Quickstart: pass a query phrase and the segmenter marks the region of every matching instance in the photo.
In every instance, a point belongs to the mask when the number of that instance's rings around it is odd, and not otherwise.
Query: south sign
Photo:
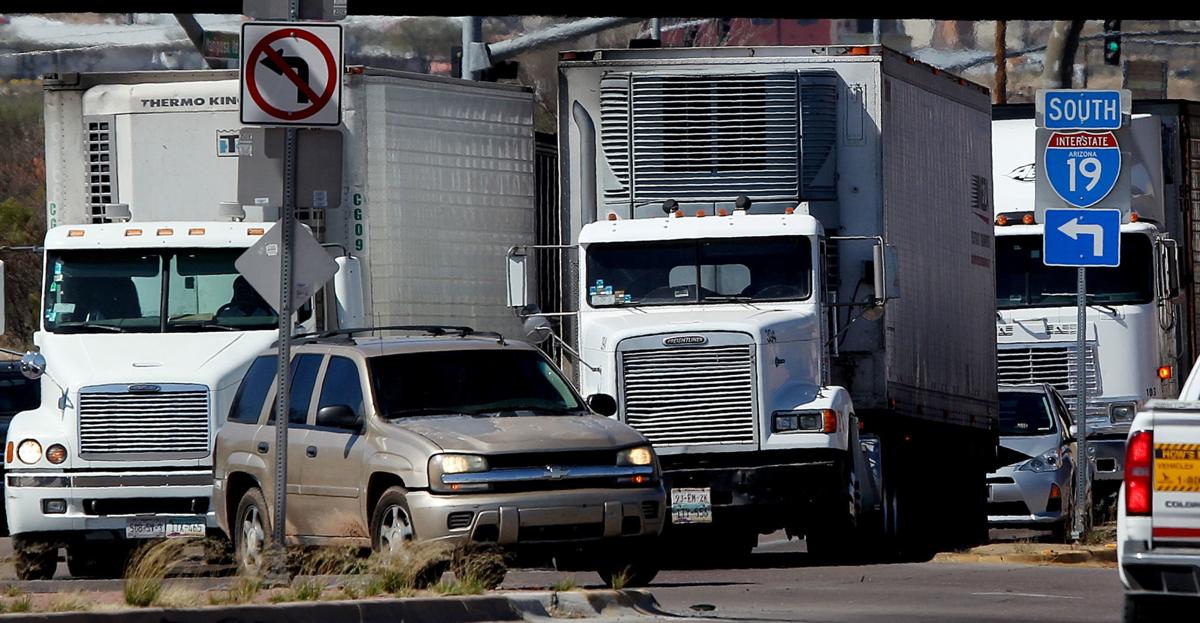
[[[1046,178],[1054,192],[1068,204],[1075,207],[1083,208],[1095,205],[1108,196],[1115,186],[1120,173],[1121,163],[1121,153],[1115,133],[1111,132],[1091,133],[1087,132],[1055,132],[1050,135],[1046,145],[1044,163]]]

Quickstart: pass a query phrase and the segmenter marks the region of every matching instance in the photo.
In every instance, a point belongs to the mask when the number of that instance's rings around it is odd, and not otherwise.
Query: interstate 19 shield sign
[[[1121,167],[1121,154],[1115,132],[1052,132],[1047,142],[1044,159],[1046,178],[1057,195],[1070,205],[1081,208],[1093,206],[1108,196],[1117,183]]]

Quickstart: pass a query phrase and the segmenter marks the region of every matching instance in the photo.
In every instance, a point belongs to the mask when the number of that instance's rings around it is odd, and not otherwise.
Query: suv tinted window
[[[323,355],[317,354],[304,354],[293,357],[290,374],[291,378],[289,412],[289,424],[305,424],[313,391]],[[271,413],[268,424],[274,423],[277,406],[277,402],[272,404]]]
[[[361,419],[364,413],[363,396],[358,368],[352,359],[344,357],[332,356],[327,367],[318,404],[318,413],[322,407],[337,405],[346,405]],[[321,421],[318,414],[317,426],[328,425]]]
[[[263,402],[275,377],[275,366],[276,358],[272,356],[261,356],[256,359],[248,369],[234,398],[228,418],[229,422],[256,423],[262,411]]]

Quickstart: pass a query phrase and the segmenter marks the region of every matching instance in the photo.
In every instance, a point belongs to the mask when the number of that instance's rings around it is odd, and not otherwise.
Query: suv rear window
[[[1000,392],[999,397],[999,432],[1001,436],[1035,436],[1051,434],[1056,430],[1050,404],[1045,394],[1038,392]]]
[[[542,414],[557,414],[578,411],[582,407],[568,383],[554,367],[537,352],[522,350],[456,350],[398,354],[371,358],[369,362],[370,375],[380,415],[385,418],[463,413],[510,415],[520,410]]]

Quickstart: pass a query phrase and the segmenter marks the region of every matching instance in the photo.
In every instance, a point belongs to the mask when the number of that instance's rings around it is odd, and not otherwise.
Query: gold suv
[[[352,545],[387,552],[413,539],[492,543],[511,549],[538,548],[588,562],[608,583],[618,571],[635,584],[647,584],[656,573],[651,542],[662,530],[665,498],[656,455],[643,435],[612,418],[616,400],[602,393],[583,401],[559,370],[535,347],[460,327],[404,327],[334,332],[299,340],[292,350],[288,445],[286,541],[306,545]],[[238,564],[247,572],[261,572],[272,524],[274,475],[276,351],[263,353],[249,367],[216,439],[214,508],[221,528],[232,539]],[[357,337],[384,331],[405,333],[394,337]]]

